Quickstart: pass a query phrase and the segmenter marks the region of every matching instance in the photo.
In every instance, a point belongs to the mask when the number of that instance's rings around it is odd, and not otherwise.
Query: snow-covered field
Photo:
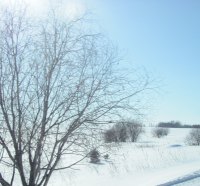
[[[116,147],[100,149],[103,154],[109,153],[109,159],[105,160],[102,156],[101,163],[97,165],[89,163],[89,159],[87,159],[80,165],[75,166],[73,170],[71,169],[56,172],[52,178],[49,185],[52,186],[64,186],[68,185],[73,186],[157,186],[155,185],[166,186],[174,185],[181,186],[185,186],[190,185],[195,186],[200,185],[200,147],[196,146],[189,146],[185,144],[185,139],[188,134],[190,129],[170,129],[169,135],[160,139],[153,137],[151,133],[152,128],[145,128],[146,132],[141,137],[137,143],[123,143]],[[62,165],[66,162],[63,160]]]

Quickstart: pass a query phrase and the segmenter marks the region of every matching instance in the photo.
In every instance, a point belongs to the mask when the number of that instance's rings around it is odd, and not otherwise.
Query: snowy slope
[[[146,132],[141,137],[137,143],[122,143],[118,145],[111,144],[112,147],[109,146],[99,149],[102,155],[109,154],[109,159],[105,160],[102,156],[101,163],[97,165],[89,163],[89,159],[85,159],[82,163],[73,167],[74,168],[55,172],[50,180],[49,186],[127,186],[169,186],[173,185],[180,186],[200,186],[200,147],[196,146],[189,146],[185,144],[185,139],[191,129],[170,129],[169,135],[160,139],[153,137],[151,132],[153,128],[145,128]],[[63,158],[60,164],[64,166],[68,165],[67,162],[72,161],[68,158]],[[14,186],[20,186],[16,179]],[[4,168],[3,174],[8,171]],[[4,167],[0,167],[1,171]]]
[[[200,170],[200,147],[188,146],[185,143],[185,138],[188,134],[190,129],[171,129],[168,136],[160,139],[154,138],[151,133],[152,128],[146,128],[146,132],[137,143],[123,143],[119,146],[113,147],[109,151],[110,158],[107,160],[102,159],[101,164],[97,165],[89,163],[89,160],[85,160],[82,165],[74,167],[77,170],[66,170],[61,172],[57,172],[53,177],[49,185],[54,186],[64,186],[68,185],[73,186],[146,186],[164,185],[166,186],[178,184],[178,183],[187,185],[185,181],[189,180],[194,183],[195,179],[191,181],[192,177],[198,179],[198,173],[194,171]],[[109,150],[104,148],[99,150],[102,152]],[[197,176],[191,177],[197,173]],[[64,164],[64,159],[62,163]]]

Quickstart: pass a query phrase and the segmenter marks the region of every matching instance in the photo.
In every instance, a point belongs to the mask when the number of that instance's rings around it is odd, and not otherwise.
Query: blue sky
[[[94,14],[105,32],[121,49],[125,51],[126,55],[124,60],[128,60],[132,66],[137,65],[143,66],[151,73],[162,80],[161,92],[152,106],[152,111],[149,116],[150,120],[154,122],[176,120],[189,124],[200,123],[200,36],[200,1],[196,0],[100,0],[86,1],[88,7]]]

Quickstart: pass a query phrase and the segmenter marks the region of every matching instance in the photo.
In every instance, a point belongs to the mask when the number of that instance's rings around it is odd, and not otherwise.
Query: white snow
[[[73,186],[152,186],[161,185],[166,186],[178,184],[179,186],[190,184],[195,186],[195,181],[199,183],[198,177],[200,177],[200,147],[196,146],[187,146],[185,143],[185,139],[188,134],[190,129],[170,129],[169,135],[160,139],[152,137],[151,132],[152,128],[146,128],[146,132],[137,143],[123,143],[118,146],[112,147],[108,153],[111,157],[107,160],[101,159],[101,164],[97,165],[89,163],[89,160],[85,160],[82,165],[74,167],[79,170],[66,170],[61,172],[57,172],[53,177],[49,185],[54,186],[64,186],[68,185]],[[108,150],[104,148],[99,150],[102,152]]]
[[[89,163],[89,159],[85,159],[82,163],[73,167],[73,169],[68,169],[60,171],[56,171],[53,175],[48,186],[64,186],[68,185],[73,186],[169,186],[173,185],[180,186],[200,186],[200,146],[189,146],[185,143],[185,139],[191,129],[170,129],[170,132],[168,136],[159,139],[152,136],[152,128],[145,127],[146,132],[145,132],[137,143],[122,143],[119,145],[112,144],[110,149],[110,146],[99,149],[102,155],[109,154],[109,159],[105,160],[102,156],[100,165]],[[66,166],[70,160],[63,158],[59,165]],[[20,184],[13,184],[18,186]]]

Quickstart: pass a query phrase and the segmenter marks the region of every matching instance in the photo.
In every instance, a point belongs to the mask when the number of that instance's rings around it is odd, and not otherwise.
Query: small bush
[[[103,156],[105,160],[109,159],[109,154],[106,154]]]
[[[169,134],[169,129],[167,128],[163,128],[157,127],[153,129],[152,132],[153,136],[159,138],[166,136]]]
[[[106,143],[117,142],[118,142],[118,139],[116,131],[114,128],[113,128],[106,130],[104,134],[104,140]]]
[[[105,131],[104,136],[104,140],[106,143],[115,142],[126,142],[126,141],[128,137],[126,126],[122,123],[118,123],[116,124],[112,127],[112,128]]]
[[[186,143],[190,145],[192,145],[199,146],[200,144],[200,129],[198,128],[195,128],[191,129],[191,130],[189,134],[186,138]]]
[[[99,163],[100,161],[100,154],[98,150],[97,149],[93,149],[89,154],[90,159],[90,163]]]
[[[141,134],[144,132],[142,125],[138,123],[134,122],[127,122],[126,124],[127,130],[129,134],[131,142],[136,142]]]

